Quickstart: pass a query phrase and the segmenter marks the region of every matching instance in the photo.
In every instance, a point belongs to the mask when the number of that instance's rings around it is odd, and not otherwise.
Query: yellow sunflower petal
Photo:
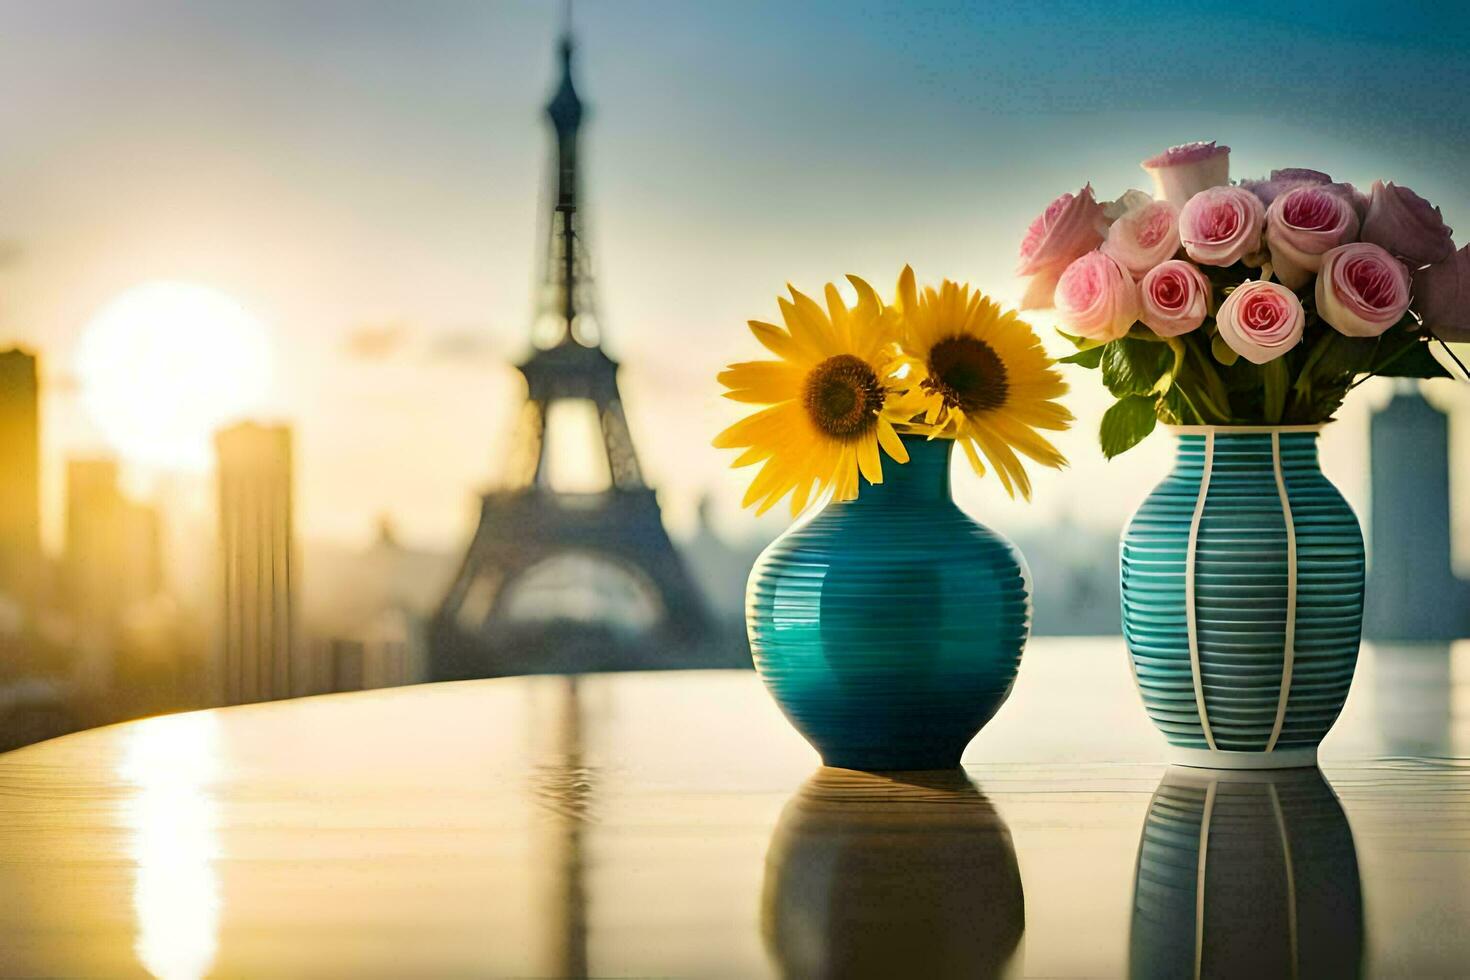
[[[812,479],[804,478],[797,485],[793,491],[791,499],[791,513],[793,517],[799,515],[805,508],[809,499],[812,487]]]
[[[714,448],[742,448],[752,445],[763,437],[771,437],[779,434],[781,418],[789,412],[790,406],[786,404],[778,404],[762,410],[732,425],[719,434],[713,441]]]
[[[861,437],[856,446],[857,462],[862,475],[870,484],[877,485],[882,483],[883,479],[877,439],[872,435]]]
[[[1024,468],[1009,445],[982,426],[972,425],[969,430],[980,444],[980,449],[991,463],[1008,494],[1014,496],[1018,491],[1025,501],[1030,499],[1030,483]]]
[[[748,325],[755,338],[769,351],[784,360],[793,361],[804,361],[809,359],[803,349],[787,331],[775,325],[761,321],[749,320]]]
[[[980,459],[975,447],[974,440],[967,438],[963,438],[958,440],[960,444],[963,448],[972,468],[976,474],[983,477],[986,471],[985,467]]]
[[[906,264],[901,272],[897,282],[895,303],[903,313],[907,314],[915,310],[918,304],[918,298],[914,272],[911,266]]]
[[[831,324],[825,312],[813,299],[788,284],[788,290],[791,295],[791,311],[797,322],[803,326],[818,342],[819,348],[826,352],[831,352],[836,343]]]
[[[731,464],[731,468],[742,468],[769,458],[773,453],[773,448],[766,446],[757,445],[744,450]]]
[[[716,379],[730,389],[725,395],[736,400],[774,403],[799,397],[805,372],[798,366],[784,361],[756,361],[732,364],[718,375]],[[748,393],[751,397],[737,397]]]
[[[1028,427],[1014,422],[1001,413],[997,413],[993,416],[986,419],[997,435],[1023,454],[1043,465],[1054,468],[1063,468],[1066,464],[1066,458],[1049,442]]]
[[[879,443],[889,456],[902,465],[909,461],[909,455],[906,448],[888,419],[880,417],[877,424],[877,438]]]

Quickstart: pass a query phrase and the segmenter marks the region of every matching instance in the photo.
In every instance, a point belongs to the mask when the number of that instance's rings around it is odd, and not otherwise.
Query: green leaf
[[[1264,399],[1263,414],[1268,424],[1280,424],[1285,408],[1286,396],[1290,381],[1287,365],[1284,358],[1279,357],[1260,366],[1264,385]]]
[[[1412,336],[1402,340],[1401,335],[1392,343],[1385,343],[1380,346],[1368,370],[1382,377],[1419,378],[1446,378],[1452,376],[1433,355],[1428,343]],[[1385,334],[1383,339],[1388,340],[1389,335]]]
[[[1239,354],[1229,347],[1222,335],[1217,333],[1211,343],[1211,353],[1217,362],[1228,367],[1234,365],[1239,358]]]
[[[1105,457],[1110,459],[1131,448],[1152,432],[1157,422],[1154,399],[1140,395],[1132,395],[1121,399],[1104,413],[1100,427],[1100,444]]]
[[[1321,354],[1314,350],[1308,356],[1312,385],[1326,387],[1344,384],[1355,375],[1367,371],[1378,343],[1376,338],[1349,337],[1329,328],[1320,342]]]
[[[1167,344],[1124,337],[1105,346],[1101,364],[1104,383],[1114,396],[1141,395],[1151,394],[1173,364],[1175,354]]]
[[[1076,364],[1088,369],[1095,369],[1099,367],[1104,355],[1105,347],[1099,346],[1080,350],[1067,356],[1058,359],[1058,363]]]

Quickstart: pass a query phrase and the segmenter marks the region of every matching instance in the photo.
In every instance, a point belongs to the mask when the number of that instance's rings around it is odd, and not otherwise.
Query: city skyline
[[[382,513],[413,543],[451,551],[473,528],[476,492],[497,479],[519,393],[511,365],[523,354],[533,306],[539,182],[547,138],[537,112],[554,85],[559,4],[439,5],[411,24],[385,6],[366,6],[343,37],[328,6],[308,15],[269,3],[248,13],[162,4],[130,19],[88,5],[0,10],[8,38],[33,38],[0,73],[20,96],[45,92],[56,113],[7,117],[32,150],[0,162],[0,197],[10,258],[0,273],[0,333],[42,354],[44,511],[50,550],[59,548],[63,460],[117,449],[89,416],[78,360],[82,336],[116,298],[149,281],[180,281],[220,292],[258,320],[274,351],[274,378],[253,416],[287,421],[298,431],[302,538],[365,543]],[[721,363],[751,355],[742,320],[774,315],[774,296],[787,278],[807,289],[855,270],[883,287],[905,260],[927,277],[964,276],[1010,300],[1019,292],[1010,265],[1022,228],[1053,195],[1095,174],[1104,197],[1144,182],[1134,162],[1167,143],[1202,135],[1233,144],[1236,177],[1263,172],[1272,160],[1318,165],[1361,183],[1392,172],[1442,206],[1451,225],[1470,223],[1470,191],[1456,179],[1470,131],[1447,115],[1432,147],[1406,136],[1447,97],[1431,86],[1406,103],[1391,67],[1428,48],[1447,77],[1467,60],[1455,30],[1411,35],[1379,14],[1351,29],[1308,15],[1298,38],[1304,53],[1333,44],[1332,79],[1363,95],[1302,105],[1254,80],[1241,83],[1256,100],[1251,115],[1165,90],[1189,72],[1189,53],[1161,50],[1154,72],[1114,98],[1078,94],[1077,80],[1107,74],[1084,10],[1061,40],[1076,56],[1064,75],[1017,87],[1007,44],[1039,45],[1046,22],[937,6],[925,23],[890,32],[902,18],[883,5],[813,8],[784,17],[762,4],[745,14],[640,3],[578,7],[583,80],[590,95],[591,230],[609,349],[629,365],[623,378],[631,423],[675,534],[689,537],[700,498],[711,492],[720,529],[740,537],[774,534],[780,517],[759,526],[736,512],[740,482],[708,440],[731,416],[712,379]],[[1092,527],[1117,526],[1169,455],[1157,437],[1123,461],[1103,464],[1092,435],[1105,398],[1081,375],[1070,399],[1081,423],[1061,440],[1074,469],[1040,477],[1034,509],[1013,505],[991,481],[958,480],[961,500],[1005,528],[1041,528],[1065,514]],[[124,481],[144,497],[169,496],[175,518],[208,529],[211,474],[124,459]],[[1350,407],[1323,439],[1327,466],[1362,513],[1366,502],[1366,415],[1387,389]],[[948,29],[973,40],[972,50],[912,73]],[[1218,39],[1226,57],[1270,36],[1254,25]],[[1468,392],[1438,384],[1428,396],[1464,419]],[[1356,75],[1341,50],[1372,51],[1375,76]],[[96,71],[118,71],[118,91],[96,102]],[[176,72],[200,72],[197,92],[180,93],[169,81]],[[820,51],[824,31],[840,35],[848,61]],[[1456,460],[1470,454],[1470,428],[1453,426]],[[1466,562],[1467,515],[1456,512],[1457,558]],[[108,110],[128,115],[130,127],[90,125]],[[284,76],[312,72],[286,99]],[[876,146],[863,133],[877,128],[894,135]],[[1139,22],[1142,31],[1164,18],[1162,6]],[[300,39],[280,42],[281,26],[299,27]],[[662,16],[656,37],[639,31]]]

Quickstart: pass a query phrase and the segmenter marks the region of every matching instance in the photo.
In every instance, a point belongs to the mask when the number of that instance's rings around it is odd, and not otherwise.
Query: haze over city
[[[10,40],[0,74],[9,151],[0,159],[0,330],[43,351],[46,538],[58,540],[60,460],[70,452],[121,451],[129,484],[185,502],[205,499],[208,425],[180,425],[166,393],[137,407],[130,433],[97,424],[97,409],[119,401],[89,397],[83,339],[109,304],[134,287],[159,281],[195,284],[238,306],[270,353],[262,385],[244,393],[251,413],[292,421],[299,444],[298,524],[305,538],[363,543],[387,514],[405,539],[452,551],[473,524],[473,492],[494,479],[520,386],[509,364],[525,351],[543,232],[537,217],[547,138],[540,110],[552,79],[561,4],[189,4],[0,6],[0,33]],[[1056,194],[1092,179],[1103,197],[1145,183],[1136,161],[1175,141],[1213,137],[1232,145],[1237,177],[1289,160],[1364,184],[1387,173],[1439,203],[1451,225],[1470,224],[1470,189],[1462,179],[1470,127],[1443,102],[1470,65],[1462,23],[1406,34],[1382,7],[1323,8],[1287,37],[1267,22],[1241,24],[1161,4],[1132,24],[1103,23],[1086,4],[1004,11],[958,5],[697,5],[637,2],[578,5],[578,72],[591,108],[585,135],[590,237],[608,348],[626,364],[622,385],[643,458],[675,533],[688,534],[704,494],[727,534],[755,533],[736,507],[741,487],[708,439],[734,416],[711,379],[722,363],[752,355],[743,320],[775,316],[774,295],[788,281],[809,290],[854,271],[885,288],[905,261],[927,276],[967,278],[1006,299],[1018,296],[1014,251],[1027,222]],[[1082,422],[1062,439],[1071,474],[1038,474],[1036,507],[1013,505],[993,481],[965,482],[961,498],[1004,527],[1044,525],[1065,512],[1100,528],[1119,524],[1169,453],[1160,439],[1109,465],[1095,449],[1094,420],[1105,403],[1099,387],[1079,374],[1072,399]],[[1365,399],[1350,405],[1324,439],[1327,465],[1354,503],[1364,501]],[[1154,71],[1120,91],[1111,81],[1122,36],[1137,37]],[[1270,61],[1272,79],[1235,71],[1228,100],[1209,91],[1212,66]],[[182,408],[210,422],[238,407],[207,390]],[[1043,39],[1055,68],[1042,73],[1020,55]],[[1453,427],[1457,460],[1470,453],[1470,426]],[[1461,388],[1445,404],[1463,418],[1470,396]],[[1166,29],[1179,45],[1141,41]]]

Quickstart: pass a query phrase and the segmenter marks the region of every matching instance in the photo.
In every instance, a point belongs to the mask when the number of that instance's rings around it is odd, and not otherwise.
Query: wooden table
[[[1306,976],[1358,964],[1375,977],[1470,975],[1470,647],[1365,649],[1347,712],[1322,751],[1329,792],[1311,774],[1253,786],[1162,766],[1163,743],[1143,717],[1118,640],[1036,640],[1028,650],[1014,697],[966,754],[967,774],[883,777],[824,770],[746,671],[544,677],[434,685],[169,716],[74,735],[0,756],[0,976],[302,977],[920,975],[1009,973],[1045,977],[1237,973],[1245,967]]]

